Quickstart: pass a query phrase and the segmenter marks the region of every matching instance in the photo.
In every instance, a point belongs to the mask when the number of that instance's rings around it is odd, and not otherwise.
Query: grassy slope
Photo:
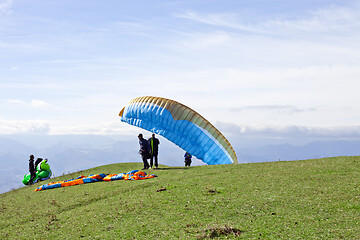
[[[359,191],[360,181],[360,157],[339,157],[300,161],[192,167],[188,169],[165,167],[150,172],[160,177],[141,181],[128,181],[100,182],[37,192],[33,191],[40,183],[5,193],[0,195],[0,239],[40,239],[41,236],[47,239],[163,239],[196,239],[218,234],[222,237],[235,238],[234,232],[244,239],[311,239],[315,238],[326,239],[360,239],[360,195]],[[141,168],[141,163],[126,163],[103,166],[56,178],[50,181],[69,179],[82,175],[101,173],[118,173]],[[233,231],[227,235],[220,235],[229,229]],[[165,187],[166,191],[156,191]]]

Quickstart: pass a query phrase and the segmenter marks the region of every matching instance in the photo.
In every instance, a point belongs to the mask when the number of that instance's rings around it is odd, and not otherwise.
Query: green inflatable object
[[[48,161],[46,158],[40,162],[37,167],[36,172],[36,176],[33,180],[31,184],[30,182],[31,174],[29,173],[25,175],[24,174],[23,184],[26,185],[32,184],[37,182],[46,180],[50,178],[52,174],[49,164],[46,162]]]

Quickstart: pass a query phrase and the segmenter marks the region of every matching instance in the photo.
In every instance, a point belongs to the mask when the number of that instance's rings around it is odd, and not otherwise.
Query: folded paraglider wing
[[[194,110],[176,101],[164,98],[147,96],[133,99],[120,111],[119,115],[122,121],[160,135],[164,137],[177,145],[181,148],[209,165],[222,164],[237,163],[236,153],[229,142],[220,131],[215,128],[212,124]]]
[[[51,189],[56,188],[65,187],[83,184],[104,181],[127,180],[140,180],[152,178],[157,176],[153,174],[147,174],[144,172],[137,170],[133,170],[127,173],[111,174],[103,174],[105,173],[98,174],[94,174],[87,176],[82,175],[77,178],[61,181],[48,183],[41,186],[36,189],[35,190],[35,191],[39,191]]]

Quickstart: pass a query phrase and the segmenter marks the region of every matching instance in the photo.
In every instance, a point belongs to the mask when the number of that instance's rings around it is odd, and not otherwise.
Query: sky
[[[349,139],[360,138],[360,2],[349,0],[182,0],[145,0],[123,1],[63,0],[59,1],[37,0],[0,0],[0,134],[82,134],[125,135],[136,134],[138,130],[120,121],[119,112],[131,99],[142,96],[157,96],[172,99],[182,103],[197,111],[211,122],[227,136],[275,136],[334,138]]]

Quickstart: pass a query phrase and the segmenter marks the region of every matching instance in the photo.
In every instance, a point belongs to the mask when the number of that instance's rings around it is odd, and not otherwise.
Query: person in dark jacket
[[[151,138],[149,138],[148,143],[149,141],[151,151],[150,166],[150,170],[153,166],[153,161],[155,158],[155,162],[154,163],[156,168],[158,168],[158,147],[160,143],[160,142],[156,137],[155,139],[155,134],[153,133]]]
[[[185,160],[184,163],[185,161],[185,167],[190,167],[192,160],[191,161],[192,155],[190,153],[186,152],[184,156]]]
[[[147,159],[150,154],[150,146],[147,140],[142,137],[144,136],[140,133],[138,136],[140,148],[139,153],[141,155],[143,163],[144,163],[144,168],[141,170],[149,169],[149,165]]]
[[[30,155],[29,163],[29,167],[30,177],[31,175],[29,182],[31,185],[32,183],[32,182],[36,176],[36,174],[34,166],[34,155]]]

